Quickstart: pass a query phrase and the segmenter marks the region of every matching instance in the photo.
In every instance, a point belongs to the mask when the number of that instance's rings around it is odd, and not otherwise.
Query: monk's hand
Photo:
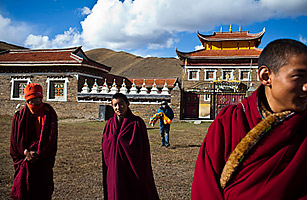
[[[25,148],[24,155],[26,156],[25,161],[32,163],[36,161],[38,158],[37,153],[34,151],[29,151],[26,149]]]

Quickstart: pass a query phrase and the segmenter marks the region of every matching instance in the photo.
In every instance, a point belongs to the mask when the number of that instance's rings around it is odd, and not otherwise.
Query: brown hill
[[[11,44],[1,41],[0,42],[0,52],[8,49],[25,49],[27,48],[23,47]]]
[[[91,59],[108,66],[112,67],[110,73],[130,78],[177,78],[181,79],[182,75],[182,69],[180,60],[175,58],[162,58],[152,57],[144,58],[137,56],[124,52],[116,52],[112,50],[103,48],[98,48],[100,49],[96,49],[90,50],[85,52],[87,56]]]
[[[85,52],[87,56],[91,59],[95,61],[103,64],[107,66],[112,67],[110,73],[117,75],[122,76],[129,78],[177,78],[182,79],[182,73],[181,60],[174,58],[162,58],[152,57],[144,58],[137,56],[124,52],[116,52],[112,50],[103,48],[98,49],[93,49]],[[4,50],[11,49],[26,49],[26,48],[19,46],[0,41],[0,52]]]

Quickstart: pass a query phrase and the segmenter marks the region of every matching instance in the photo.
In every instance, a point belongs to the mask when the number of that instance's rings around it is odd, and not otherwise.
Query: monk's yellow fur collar
[[[288,116],[291,112],[292,111],[286,111],[279,113],[272,113],[267,109],[266,109],[264,105],[261,101],[260,104],[260,109],[264,118],[261,122],[260,122],[246,134],[246,135],[238,144],[232,152],[229,157],[223,169],[220,180],[221,187],[224,189],[226,186],[232,175],[235,171],[241,162],[247,154],[252,147],[258,142],[263,134],[270,129],[271,125],[279,120],[280,120]]]

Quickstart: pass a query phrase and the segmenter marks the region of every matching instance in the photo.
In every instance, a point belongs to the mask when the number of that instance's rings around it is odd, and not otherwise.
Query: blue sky
[[[220,26],[227,32],[231,23],[233,31],[238,30],[240,25],[242,30],[252,33],[259,33],[265,28],[266,32],[259,47],[263,48],[269,42],[278,38],[292,38],[307,44],[307,0],[301,0],[193,0],[117,0],[29,0],[25,1],[17,0],[0,0],[0,40],[10,43],[31,48],[61,48],[77,46],[82,46],[84,51],[96,48],[107,48],[118,51],[125,51],[139,56],[176,57],[175,49],[186,52],[193,51],[199,47],[200,43],[196,34],[197,30],[203,34],[210,34],[214,31],[220,31]]]

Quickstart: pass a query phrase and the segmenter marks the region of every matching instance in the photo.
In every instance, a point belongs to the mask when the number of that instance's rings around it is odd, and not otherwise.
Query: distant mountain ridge
[[[95,49],[84,52],[89,58],[105,65],[112,67],[110,73],[130,78],[177,78],[181,79],[182,75],[182,69],[180,60],[175,58],[164,58],[150,57],[144,58],[137,56],[124,52],[116,52],[112,50],[103,48],[98,48],[100,49]]]
[[[122,52],[117,52],[109,49],[103,48],[100,48],[87,51],[85,53],[89,58],[97,62],[105,65],[111,67],[110,73],[116,75],[123,76],[129,78],[177,78],[182,79],[182,73],[181,60],[174,58],[163,58],[151,57],[145,58],[121,51]],[[25,49],[27,48],[15,45],[0,41],[0,52],[4,50],[11,49]]]
[[[7,43],[3,41],[0,41],[0,52],[8,49],[27,49],[27,48],[11,44]]]

